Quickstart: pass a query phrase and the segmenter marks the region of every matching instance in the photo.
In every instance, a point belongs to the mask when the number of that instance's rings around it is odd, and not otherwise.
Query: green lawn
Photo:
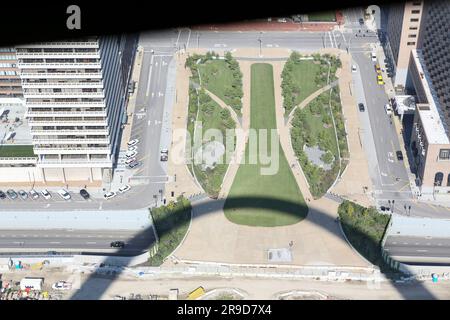
[[[203,139],[206,132],[210,129],[217,129],[221,131],[223,136],[223,142],[226,147],[226,140],[227,130],[231,130],[235,129],[236,125],[231,117],[229,111],[222,108],[203,91],[200,90],[198,96],[196,91],[191,87],[190,92],[190,96],[188,116],[188,131],[192,139],[194,138],[194,121],[199,121],[202,125]],[[196,164],[187,166],[193,175],[195,171],[195,176],[204,189],[210,196],[214,197],[218,195],[221,187],[224,176],[228,167],[228,165],[225,160],[224,155],[222,163],[213,168],[215,169],[203,171],[200,166]],[[196,106],[198,105],[197,100],[199,100],[200,105],[200,109]],[[235,149],[233,144],[232,149],[228,151],[232,152]],[[228,134],[234,134],[234,131]],[[200,130],[198,126],[196,130]],[[193,150],[195,155],[196,150]],[[205,139],[203,142],[206,143]]]
[[[325,11],[321,12],[316,12],[308,14],[308,17],[309,21],[318,22],[318,21],[323,22],[335,22],[336,20],[336,15],[335,11]]]
[[[163,263],[165,258],[171,254],[178,246],[184,237],[188,229],[191,216],[191,204],[187,199],[181,196],[177,200],[177,202],[170,202],[167,206],[163,206],[150,210],[158,237],[159,237],[158,250],[156,254],[149,261],[151,266],[159,266]]]
[[[232,88],[234,79],[232,70],[228,66],[225,60],[210,60],[198,66],[200,74],[202,87],[203,86],[222,100],[228,105],[232,107],[240,116],[241,113],[240,108],[235,108],[234,106],[235,102],[233,101],[232,94],[229,93],[230,88]]]
[[[239,168],[224,207],[226,217],[234,223],[255,226],[267,226],[267,227],[288,225],[296,223],[305,218],[308,210],[280,144],[278,156],[279,162],[279,168],[275,175],[261,175],[260,169],[269,165],[262,165],[258,160],[258,164],[249,164],[249,147],[247,143],[245,159],[246,164],[241,164]],[[275,102],[274,96],[273,69],[270,64],[257,63],[251,66],[251,118],[250,127],[256,129],[276,129]],[[268,149],[270,151],[270,138]]]
[[[320,69],[320,65],[315,63],[311,60],[303,60],[293,65],[293,73],[292,71],[293,81],[294,85],[299,89],[299,91],[295,99],[295,105],[300,103],[307,97],[322,87],[321,85],[317,85],[314,80],[316,76]]]
[[[0,157],[36,157],[36,156],[33,151],[33,146],[31,145],[0,145]]]

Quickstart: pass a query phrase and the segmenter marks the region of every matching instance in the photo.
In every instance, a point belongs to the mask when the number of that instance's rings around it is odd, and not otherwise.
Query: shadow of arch
[[[227,199],[230,207],[242,208],[242,206],[249,208],[259,208],[263,209],[266,204],[278,210],[288,214],[296,214],[295,212],[288,209],[284,212],[285,208],[291,208],[299,205],[288,201],[271,198],[262,199],[255,197],[237,197]],[[83,299],[88,294],[92,300],[100,299],[102,295],[106,291],[113,281],[119,277],[120,273],[118,272],[109,276],[109,281],[96,282],[96,274],[92,273],[75,293],[70,298],[74,300]],[[404,299],[429,299],[435,299],[433,294],[419,282],[415,284],[415,290],[411,290],[410,284],[403,284],[393,281],[392,286],[401,294]],[[192,205],[191,209],[197,213],[191,216],[195,219],[212,212],[211,208],[218,205],[223,205],[224,199],[216,200],[201,200]],[[323,212],[315,211],[315,215],[321,215],[321,221],[325,222],[320,225],[325,231],[330,232],[338,236],[345,241],[335,230],[336,228],[331,229],[330,226],[336,223],[334,219]],[[149,232],[153,232],[151,227],[137,233],[134,238],[138,238]],[[105,257],[103,263],[106,265],[114,265],[114,257]],[[96,293],[89,292],[91,283],[89,282],[95,282]],[[147,249],[151,246],[153,242],[149,241],[143,244]],[[117,255],[125,255],[122,248],[117,253]],[[369,236],[366,241],[373,241]],[[311,219],[312,223],[316,220]],[[159,234],[160,237],[165,234]],[[381,246],[378,242],[377,246]]]

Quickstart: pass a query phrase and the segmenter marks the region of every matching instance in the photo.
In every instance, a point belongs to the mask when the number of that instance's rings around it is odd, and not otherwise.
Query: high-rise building
[[[413,22],[420,22],[419,29],[412,31],[417,32],[415,47],[404,53],[408,63],[407,74],[415,93],[417,101],[410,143],[410,148],[412,155],[412,167],[415,172],[422,195],[428,195],[434,198],[445,196],[450,197],[450,63],[450,0],[440,1],[425,1],[419,10],[422,17]],[[405,32],[410,33],[410,25]],[[400,30],[403,35],[405,30]],[[390,45],[395,48],[395,43]],[[398,47],[402,48],[402,42]]]
[[[403,93],[407,87],[411,86],[410,78],[408,80],[408,68],[412,50],[417,48],[420,31],[420,24],[422,19],[423,7],[423,1],[411,1],[403,3],[395,3],[391,4],[388,11],[387,30],[388,50],[387,55],[391,56],[395,69],[395,74],[393,78],[395,91]]]
[[[122,121],[126,110],[127,87],[137,42],[137,36],[117,36],[93,37],[77,40],[48,42],[16,46],[17,58],[27,111],[26,115],[32,134],[34,151],[38,158],[37,166],[41,169],[45,181],[102,181],[105,170],[109,171],[115,166],[119,145]]]
[[[18,98],[22,97],[22,92],[21,83],[19,75],[19,70],[17,66],[17,62],[16,53],[14,48],[0,48],[0,98]]]

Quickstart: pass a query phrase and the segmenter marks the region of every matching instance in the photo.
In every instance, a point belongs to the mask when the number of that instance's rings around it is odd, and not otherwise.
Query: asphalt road
[[[120,254],[128,255],[137,254],[148,249],[148,245],[154,241],[154,237],[152,232],[137,235],[136,232],[124,231],[112,231],[68,230],[0,230],[0,247],[6,251],[18,252],[49,251],[59,251],[62,249],[67,249],[103,253],[120,252]],[[109,244],[113,241],[125,241],[125,248],[111,248]]]
[[[433,262],[433,258],[450,258],[450,238],[433,238],[429,237],[425,238],[421,237],[397,236],[388,236],[384,247],[390,256],[403,261],[408,261],[410,262],[420,257],[419,261],[427,260],[429,262]],[[436,259],[437,263],[440,259]]]

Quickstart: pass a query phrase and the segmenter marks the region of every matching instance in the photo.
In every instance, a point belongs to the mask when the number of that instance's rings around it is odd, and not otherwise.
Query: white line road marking
[[[151,124],[151,120],[148,120],[148,126],[152,125]]]
[[[146,97],[148,97],[150,88],[151,79],[153,63],[154,56],[152,55],[150,63],[149,75],[148,76],[147,84]]]
[[[86,242],[86,244],[96,244],[96,242]]]
[[[188,48],[191,34],[191,30],[189,28],[189,33],[186,45],[186,51]]]
[[[48,242],[51,244],[60,244],[62,242]]]
[[[178,47],[178,44],[181,33],[181,29],[177,31],[180,31],[178,32],[178,36],[175,44],[175,47]]]
[[[415,251],[419,252],[426,252],[429,250],[419,249]]]

